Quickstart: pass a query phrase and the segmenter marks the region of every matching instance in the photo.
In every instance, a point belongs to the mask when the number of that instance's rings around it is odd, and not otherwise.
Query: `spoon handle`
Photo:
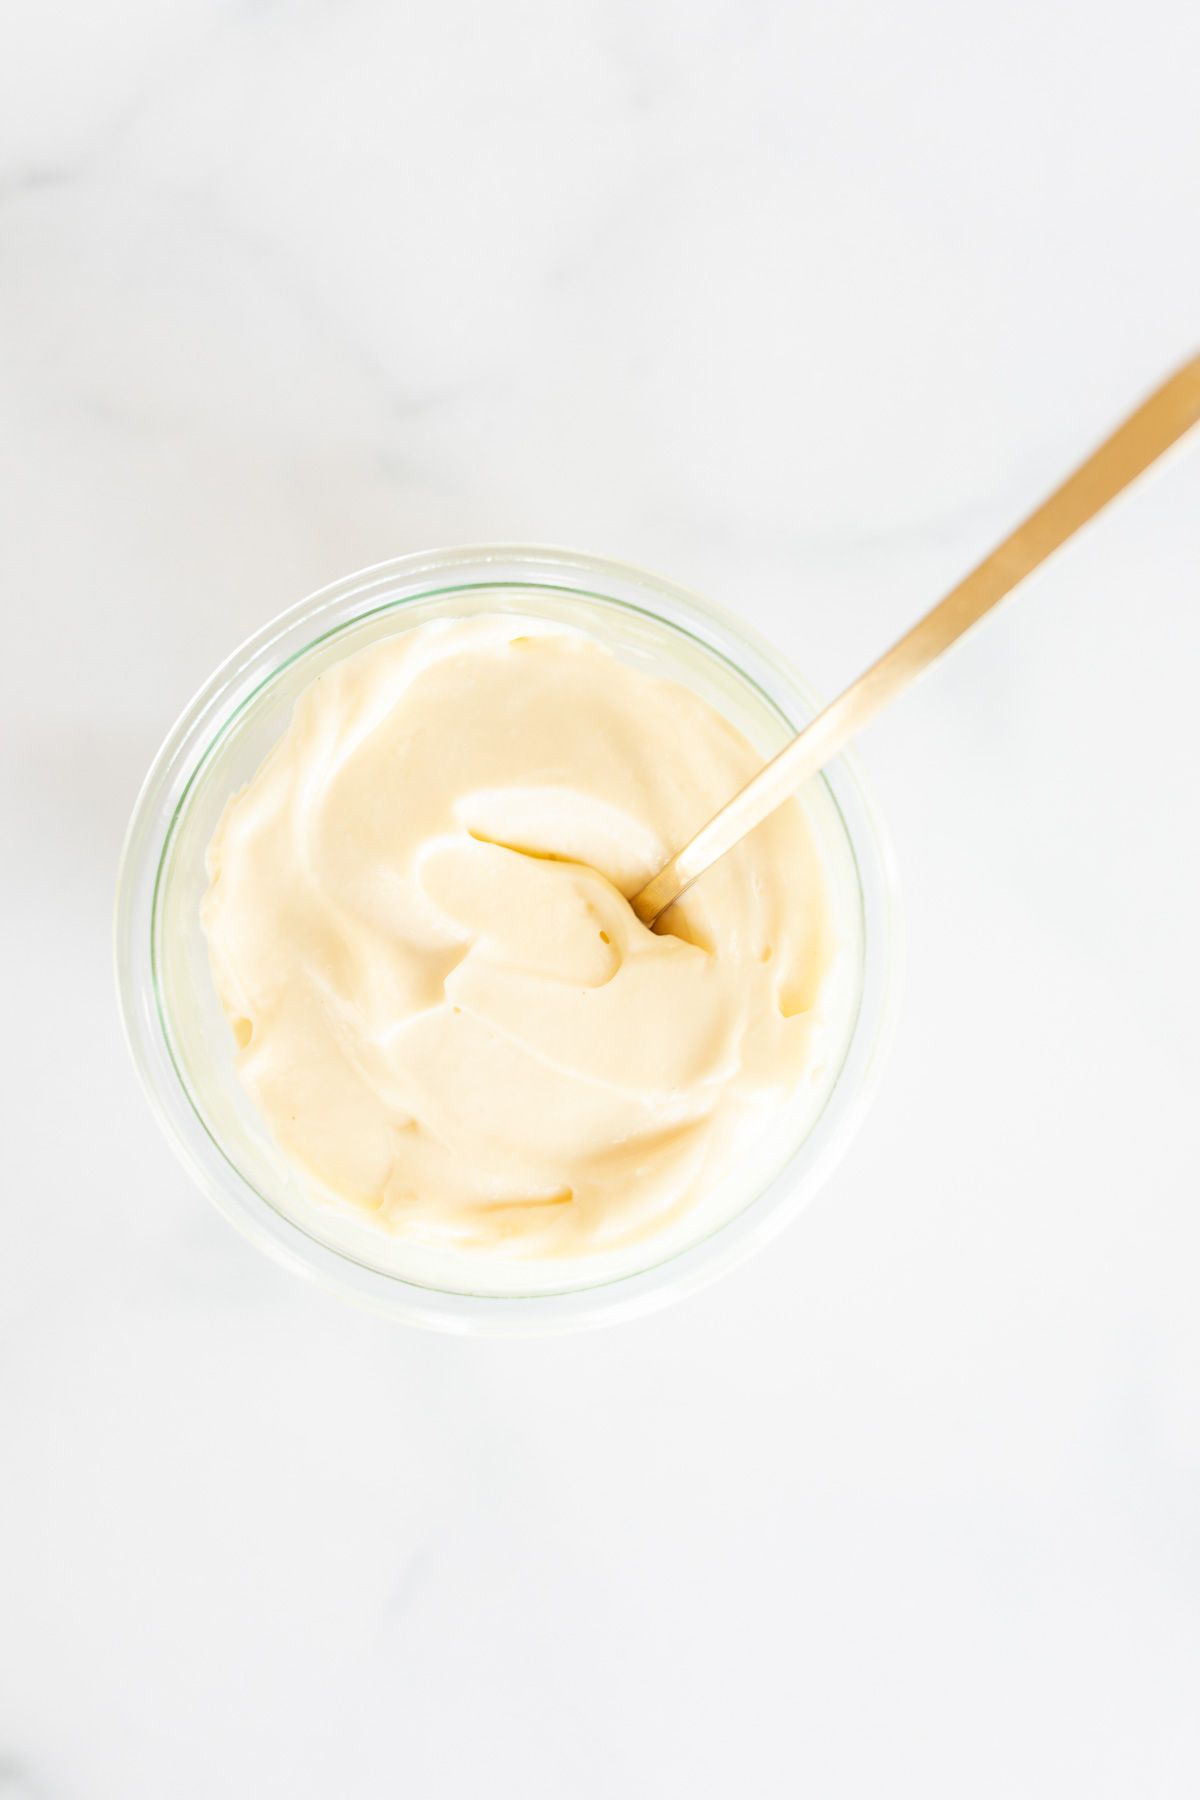
[[[632,898],[633,910],[649,925],[703,873],[825,764],[843,745],[1025,578],[1200,422],[1200,356],[1195,356],[1162,385],[1107,438],[1054,493],[895,644],[820,713],[753,778]]]

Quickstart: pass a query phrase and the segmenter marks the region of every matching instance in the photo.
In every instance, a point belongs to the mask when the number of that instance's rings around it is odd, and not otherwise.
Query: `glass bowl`
[[[819,840],[840,934],[841,1030],[814,1101],[781,1113],[778,1128],[677,1230],[639,1248],[636,1261],[546,1264],[530,1292],[528,1267],[476,1255],[422,1260],[369,1223],[314,1199],[274,1146],[236,1076],[232,1036],[210,976],[198,905],[207,884],[204,852],[228,796],[248,780],[287,724],[296,697],[322,668],[382,637],[438,617],[507,611],[577,625],[631,664],[685,683],[725,714],[765,756],[777,749],[818,710],[812,695],[768,643],[714,605],[638,568],[558,549],[499,546],[419,553],[381,564],[328,586],[263,627],[222,665],[188,706],[161,748],[137,800],[119,868],[115,927],[118,992],[129,1047],[151,1106],[180,1159],[220,1212],[285,1265],[347,1296],[418,1324],[454,1331],[524,1332],[564,1329],[638,1314],[683,1295],[763,1244],[816,1193],[847,1146],[871,1096],[892,1011],[896,962],[892,867],[884,835],[851,760],[842,755],[806,787],[802,802]]]

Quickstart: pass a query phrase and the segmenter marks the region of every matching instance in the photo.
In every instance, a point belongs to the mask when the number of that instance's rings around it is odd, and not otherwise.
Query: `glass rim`
[[[837,1073],[817,1115],[774,1177],[710,1234],[638,1270],[566,1290],[518,1295],[473,1294],[419,1283],[374,1267],[317,1238],[260,1192],[226,1152],[194,1099],[175,1055],[158,979],[158,901],[174,838],[194,786],[255,700],[298,660],[365,621],[422,601],[487,590],[538,589],[641,615],[660,628],[689,637],[750,685],[786,727],[793,729],[820,708],[814,693],[769,640],[713,602],[635,565],[555,547],[499,544],[423,551],[378,563],[323,587],[265,623],[222,662],[179,715],[156,756],[137,797],[119,864],[113,942],[119,1005],[131,1058],[157,1121],[194,1181],[229,1221],[285,1266],[375,1310],[450,1332],[527,1333],[573,1329],[647,1312],[691,1291],[743,1259],[791,1220],[827,1179],[866,1112],[881,1069],[899,994],[896,874],[886,833],[854,759],[841,754],[820,776],[845,833],[862,907],[862,967],[854,1015]],[[625,589],[619,594],[581,585],[581,576]]]

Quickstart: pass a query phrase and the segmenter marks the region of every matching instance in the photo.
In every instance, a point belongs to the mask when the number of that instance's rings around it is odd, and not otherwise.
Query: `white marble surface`
[[[1185,1],[973,4],[735,0],[447,0],[423,6],[375,0],[9,0],[0,59],[0,530],[5,1148],[0,1415],[0,1798],[10,1800],[628,1796],[1190,1800],[1200,1789],[1200,1369],[1196,994],[1200,461],[1179,465],[1094,533],[870,737],[863,752],[893,828],[908,908],[907,998],[887,1079],[866,1129],[818,1204],[769,1254],[675,1311],[614,1331],[551,1342],[448,1342],[354,1313],[261,1260],[194,1193],[150,1120],[118,1037],[107,943],[116,851],[140,776],[174,715],[219,657],[272,612],[338,574],[411,547],[497,538],[563,541],[653,565],[745,612],[829,689],[915,615],[1198,335],[1197,10]]]

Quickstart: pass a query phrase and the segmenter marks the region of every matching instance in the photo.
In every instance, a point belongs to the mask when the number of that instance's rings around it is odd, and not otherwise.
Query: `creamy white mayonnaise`
[[[626,900],[763,761],[728,722],[690,690],[625,665],[583,632],[539,620],[490,615],[428,624],[371,646],[323,673],[300,697],[289,727],[249,784],[230,800],[210,846],[203,916],[216,986],[233,1028],[240,1077],[279,1146],[313,1191],[417,1247],[571,1258],[614,1250],[660,1233],[703,1199],[826,1071],[828,974],[835,947],[819,854],[802,806],[790,801],[703,878],[654,933],[641,926]]]

